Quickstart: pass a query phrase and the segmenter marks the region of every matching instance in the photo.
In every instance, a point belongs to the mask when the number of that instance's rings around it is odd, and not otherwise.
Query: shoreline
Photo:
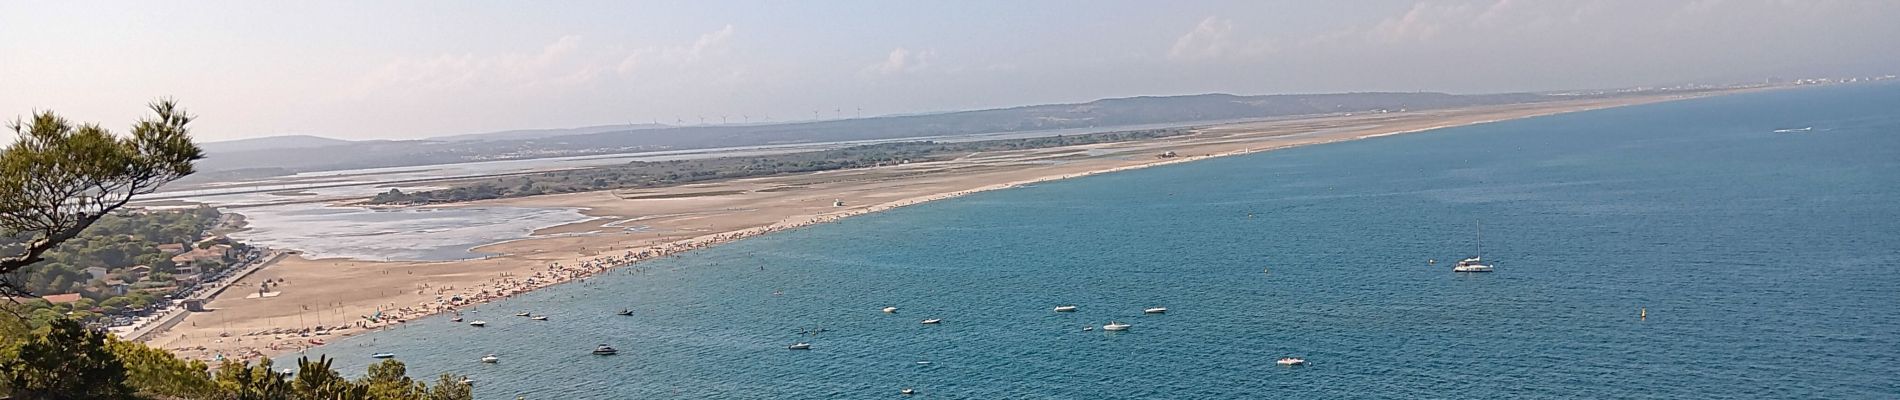
[[[1221,150],[1169,158],[1100,157],[1094,165],[1074,168],[1054,168],[1005,180],[979,178],[1007,178],[1007,172],[980,172],[965,178],[978,186],[945,191],[925,189],[912,195],[831,211],[806,204],[791,214],[765,220],[725,221],[738,229],[716,229],[718,222],[699,230],[701,215],[664,215],[678,225],[647,240],[623,232],[621,238],[595,231],[563,232],[593,226],[598,229],[655,215],[618,215],[604,207],[585,207],[588,201],[601,202],[600,194],[614,196],[614,190],[473,202],[454,205],[539,205],[566,201],[581,204],[587,220],[534,230],[533,236],[474,246],[470,251],[501,255],[477,260],[417,262],[378,262],[338,259],[280,260],[260,269],[286,264],[281,269],[321,269],[330,266],[370,264],[353,271],[362,279],[391,275],[394,270],[426,271],[419,287],[401,287],[404,294],[413,288],[415,295],[389,296],[390,285],[382,288],[384,298],[427,299],[432,288],[435,301],[406,306],[396,302],[374,304],[380,317],[375,321],[357,321],[340,301],[334,313],[343,320],[356,321],[343,330],[286,329],[269,318],[289,318],[282,313],[242,321],[245,329],[260,325],[277,327],[231,336],[227,318],[225,331],[208,345],[181,332],[165,345],[158,341],[174,332],[153,332],[151,343],[191,358],[238,357],[245,359],[281,356],[324,344],[320,337],[340,338],[373,332],[417,319],[509,298],[526,292],[586,278],[655,259],[776,232],[833,222],[847,218],[995,190],[1015,188],[1040,183],[1298,147],[1358,140],[1551,115],[1748,92],[1726,91],[1709,93],[1566,102],[1562,104],[1536,103],[1483,108],[1421,111],[1408,117],[1425,119],[1422,125],[1342,125],[1334,135],[1288,136],[1321,131],[1303,126],[1336,120],[1362,124],[1351,116],[1210,126],[1198,129],[1185,140],[1076,146],[1082,149],[1126,149],[1134,155],[1136,150],[1187,148]],[[752,178],[652,189],[698,191],[707,187],[742,186],[769,183],[815,186],[830,184],[839,193],[860,195],[892,187],[923,186],[938,175],[926,178],[886,177],[862,171],[827,171],[787,177]],[[1270,133],[1247,140],[1205,141],[1228,137],[1207,134],[1250,129]],[[1072,147],[1027,152],[1034,156],[1078,150]],[[581,244],[572,254],[556,250],[556,243]],[[696,201],[696,197],[654,199],[648,203]],[[786,203],[811,201],[811,196],[778,200]],[[300,321],[311,310],[306,304],[296,315]],[[839,176],[844,178],[810,183],[804,180]],[[586,244],[608,244],[588,252]],[[290,290],[298,290],[302,282],[288,282]],[[851,175],[868,175],[870,179],[853,181]],[[247,337],[262,345],[242,345]],[[316,310],[319,322],[329,310]],[[731,208],[707,211],[732,213]],[[263,273],[265,283],[274,276]],[[1277,130],[1259,127],[1280,125]],[[1473,116],[1496,116],[1469,120]]]

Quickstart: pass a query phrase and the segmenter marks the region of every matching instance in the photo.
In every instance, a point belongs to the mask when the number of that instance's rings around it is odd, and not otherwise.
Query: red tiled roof
[[[69,293],[65,294],[60,294],[44,296],[41,298],[51,303],[58,304],[68,303],[78,301],[83,297],[78,293]]]

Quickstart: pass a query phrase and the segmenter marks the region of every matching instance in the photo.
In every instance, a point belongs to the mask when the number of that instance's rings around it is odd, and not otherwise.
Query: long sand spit
[[[835,221],[844,218],[977,193],[1057,180],[1308,145],[1337,142],[1513,119],[1731,93],[1707,92],[1696,94],[1654,95],[1395,113],[1344,114],[1200,127],[1191,135],[1143,141],[974,154],[954,160],[743,179],[660,188],[590,192],[483,201],[470,204],[582,208],[594,219],[540,230],[533,238],[496,243],[473,250],[500,256],[452,262],[393,262],[287,257],[248,276],[207,304],[213,311],[192,314],[169,330],[152,336],[148,342],[187,357],[206,359],[230,357],[248,360],[297,352],[340,337],[400,326],[403,322],[438,313],[453,312],[551,285],[581,279],[648,260],[759,235]],[[490,316],[525,311],[557,313],[571,310],[487,310]]]

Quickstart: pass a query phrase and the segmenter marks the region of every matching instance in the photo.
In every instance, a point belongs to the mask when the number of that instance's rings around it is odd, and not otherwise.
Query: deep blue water
[[[901,387],[915,387],[919,398],[1900,398],[1900,84],[1773,91],[1570,114],[1263,153],[994,191],[757,238],[644,265],[646,275],[616,274],[480,307],[489,328],[475,329],[434,317],[393,331],[342,340],[326,348],[346,371],[361,371],[372,351],[395,351],[416,376],[450,372],[474,375],[479,397],[502,399],[789,398],[896,398]],[[1453,274],[1446,262],[1472,253],[1478,223],[1496,274]],[[1081,332],[1113,320],[1134,324],[1129,333]],[[615,344],[624,354],[597,358],[586,353],[597,343]],[[518,310],[552,314],[548,323],[508,316]],[[1305,356],[1309,367],[1276,367],[1281,356]],[[785,351],[794,341],[810,341],[814,351]],[[1166,315],[1143,316],[1142,307],[1169,306]],[[498,353],[501,364],[477,364],[482,353]],[[1052,313],[1061,304],[1080,305],[1080,313]],[[828,329],[812,338],[796,333],[812,326]],[[624,306],[638,311],[631,318],[611,315]],[[895,316],[878,312],[886,304],[903,308]],[[1772,131],[1813,126],[1802,134]]]

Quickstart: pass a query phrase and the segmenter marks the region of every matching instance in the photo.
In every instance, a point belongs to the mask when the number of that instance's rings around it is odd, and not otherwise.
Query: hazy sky
[[[1138,95],[1376,91],[1488,92],[1611,87],[1776,75],[1900,73],[1900,1],[1651,1],[1399,1],[942,2],[934,5],[908,1],[736,2],[211,1],[35,2],[0,1],[0,116],[12,117],[47,108],[121,131],[140,115],[145,101],[172,95],[200,117],[194,130],[202,141],[301,133],[351,139],[416,137],[513,129],[678,121],[778,121],[856,116],[999,107]]]

